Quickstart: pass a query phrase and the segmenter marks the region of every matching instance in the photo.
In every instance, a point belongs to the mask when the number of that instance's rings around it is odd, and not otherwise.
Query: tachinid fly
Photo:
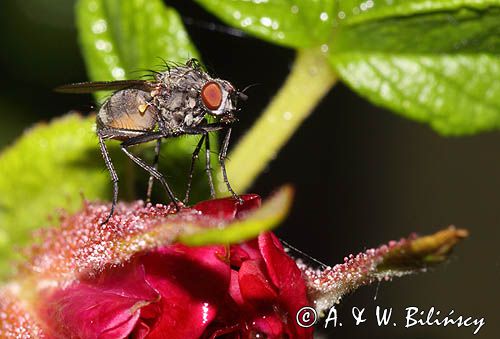
[[[224,180],[228,189],[235,198],[239,198],[230,186],[225,169],[225,161],[232,125],[237,120],[234,114],[237,110],[238,99],[246,100],[246,95],[236,90],[230,82],[212,77],[202,68],[196,59],[191,59],[184,65],[169,66],[165,72],[154,72],[154,80],[130,80],[103,82],[88,82],[65,85],[57,88],[58,92],[73,93],[88,93],[109,90],[115,91],[102,105],[97,116],[97,134],[102,154],[113,183],[113,197],[111,210],[104,224],[108,222],[114,212],[118,197],[118,178],[104,140],[113,139],[121,141],[121,150],[133,161],[151,175],[148,190],[148,200],[151,192],[153,178],[159,180],[178,211],[179,204],[163,175],[156,169],[162,139],[186,135],[202,135],[193,153],[186,196],[184,202],[188,200],[194,168],[194,163],[204,143],[206,150],[206,170],[212,197],[216,196],[211,174],[209,132],[225,130],[226,132],[219,154],[219,159]],[[128,147],[157,140],[155,163],[150,165],[129,151]],[[208,122],[207,116],[215,117],[214,122]]]

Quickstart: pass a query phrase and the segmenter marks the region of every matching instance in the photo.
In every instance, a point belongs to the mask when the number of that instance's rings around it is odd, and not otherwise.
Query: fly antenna
[[[240,91],[238,92],[244,93],[249,89],[253,87],[261,85],[260,83],[253,83],[255,84],[251,84],[247,86],[243,89]]]

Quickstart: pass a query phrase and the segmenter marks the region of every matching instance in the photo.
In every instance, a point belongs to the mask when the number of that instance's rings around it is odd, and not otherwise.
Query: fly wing
[[[55,88],[55,92],[66,93],[71,93],[80,94],[91,93],[99,91],[113,91],[127,89],[137,89],[149,92],[155,88],[155,82],[143,80],[119,80],[117,81],[109,81],[87,82],[76,83],[64,85]]]

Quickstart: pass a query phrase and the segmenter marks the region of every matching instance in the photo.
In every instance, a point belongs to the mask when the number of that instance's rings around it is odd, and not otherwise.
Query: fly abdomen
[[[155,128],[157,121],[157,111],[156,107],[150,104],[152,100],[151,95],[147,92],[135,89],[126,89],[115,92],[103,105],[100,109],[98,115],[98,125],[105,128],[112,128],[122,130],[145,131],[149,131]]]

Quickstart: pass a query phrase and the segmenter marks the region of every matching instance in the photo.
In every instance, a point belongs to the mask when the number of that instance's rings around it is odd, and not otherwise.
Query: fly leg
[[[113,195],[111,209],[105,221],[100,225],[104,225],[108,223],[114,213],[115,208],[117,204],[118,196],[118,183],[119,179],[115,169],[113,165],[107,148],[104,140],[102,136],[98,135],[99,143],[101,152],[107,168],[110,174],[113,185]]]
[[[191,189],[194,170],[195,162],[198,158],[199,157],[199,153],[203,144],[205,137],[203,134],[195,149],[192,155],[191,165],[190,168],[190,172],[189,174],[187,188],[184,200],[183,201],[184,204],[187,205],[189,201],[189,197]]]
[[[203,140],[205,141],[206,155],[206,164],[205,169],[208,179],[210,190],[211,199],[215,198],[215,190],[212,177],[212,171],[210,159],[210,143],[208,134],[212,130],[206,130],[203,128],[196,127],[194,128],[185,129],[184,131],[186,134],[197,135],[201,134],[202,138],[196,148],[194,154],[193,152],[193,159],[197,158],[194,155],[198,153],[202,145]]]
[[[212,171],[210,157],[210,144],[208,132],[205,131],[204,135],[205,139],[206,153],[206,166],[205,168],[209,184],[210,190],[210,194],[212,199],[215,199],[215,192],[212,175]]]
[[[157,139],[157,142],[155,148],[155,156],[153,166],[153,168],[157,170],[158,169],[158,165],[161,147],[161,139]],[[154,176],[150,175],[148,183],[147,194],[147,198],[146,202],[150,202],[151,200],[152,191],[154,182]]]
[[[219,161],[221,168],[223,176],[224,181],[229,191],[232,195],[234,199],[236,199],[241,203],[243,203],[243,200],[235,193],[230,184],[228,179],[225,165],[225,161],[227,156],[227,152],[232,129],[230,126],[227,130],[226,134],[223,141],[222,147],[219,154]]]
[[[122,142],[121,147],[122,151],[133,161],[139,166],[146,171],[157,180],[159,181],[166,191],[170,199],[174,204],[177,211],[181,210],[175,197],[174,194],[163,175],[156,169],[153,166],[149,165],[140,158],[133,154],[128,150],[128,147],[139,144],[148,142],[157,139],[170,136],[157,132],[153,132],[134,137]]]

